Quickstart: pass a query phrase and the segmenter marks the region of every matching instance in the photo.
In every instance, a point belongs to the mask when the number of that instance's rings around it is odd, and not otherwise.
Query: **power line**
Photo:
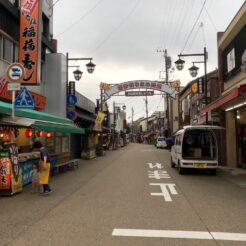
[[[202,7],[196,20],[187,38],[184,46],[181,52],[182,54],[185,48],[192,33],[199,19],[204,8],[205,4],[207,0],[204,0]]]
[[[127,20],[132,14],[136,9],[141,0],[137,0],[135,4],[128,14],[127,15],[120,24],[113,29],[102,41],[92,52],[93,53],[99,49],[112,35],[115,32],[119,30],[117,29],[121,29],[120,28]]]
[[[61,33],[57,34],[57,38],[58,37],[62,35],[66,32],[73,28],[82,20],[88,15],[101,4],[104,0],[100,0],[91,8],[77,20],[74,22],[68,27],[63,31]]]

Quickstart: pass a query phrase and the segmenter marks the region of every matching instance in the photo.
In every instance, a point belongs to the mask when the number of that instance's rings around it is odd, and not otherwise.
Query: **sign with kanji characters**
[[[11,186],[11,163],[9,158],[8,157],[8,153],[6,152],[1,152],[0,155],[0,190],[10,190]]]
[[[167,84],[163,83],[159,81],[139,80],[135,80],[137,81],[131,81],[125,82],[118,84],[113,85],[108,89],[104,91],[103,96],[105,101],[109,99],[112,95],[120,93],[128,90],[143,89],[150,90],[154,90],[161,91],[167,93],[173,98],[175,98],[176,94],[178,94],[178,92],[176,89],[172,88]]]
[[[31,95],[27,89],[27,88],[23,86],[21,90],[18,94],[15,100],[15,107],[18,108],[32,108],[33,110],[34,106],[34,102],[33,99]]]
[[[22,84],[35,85],[37,84],[39,79],[38,76],[39,72],[38,71],[38,66],[39,62],[38,58],[39,48],[38,44],[39,44],[38,38],[39,26],[39,2],[41,1],[35,0],[20,0],[20,29],[19,52],[19,62],[24,66],[25,70],[25,75],[21,82]]]

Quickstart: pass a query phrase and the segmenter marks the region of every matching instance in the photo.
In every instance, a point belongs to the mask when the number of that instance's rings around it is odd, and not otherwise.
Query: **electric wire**
[[[113,34],[121,28],[128,19],[134,12],[137,8],[141,0],[137,0],[135,3],[135,5],[133,7],[122,21],[122,22],[118,23],[120,24],[118,25],[110,32],[108,34],[99,44],[99,45],[95,46],[97,47],[92,50],[92,54],[93,53],[95,52],[103,46],[105,42],[107,42]]]
[[[84,13],[79,19],[74,22],[63,31],[61,33],[57,34],[57,38],[58,37],[62,35],[73,28],[81,21],[86,17],[101,4],[104,0],[98,0],[100,1],[96,2],[96,4],[91,7],[93,8],[91,8]]]
[[[202,7],[195,21],[189,34],[186,40],[183,48],[181,52],[182,54],[184,50],[185,49],[191,35],[200,17],[205,5],[207,0],[204,0]]]

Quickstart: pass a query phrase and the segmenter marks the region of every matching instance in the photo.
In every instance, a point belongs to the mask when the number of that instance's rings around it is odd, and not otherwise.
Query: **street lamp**
[[[122,108],[124,110],[126,109],[126,105],[123,103],[117,103],[113,102],[113,139],[112,137],[113,143],[113,151],[115,148],[115,135],[116,119],[116,111],[115,113],[116,108],[117,108],[117,112],[118,112],[120,111],[120,107],[117,107],[119,105],[123,105]]]
[[[69,82],[69,67],[77,67],[77,69],[73,72],[75,80],[78,81],[81,79],[83,72],[79,70],[79,66],[69,66],[69,61],[82,61],[87,60],[91,61],[87,64],[86,65],[88,73],[93,73],[96,65],[91,62],[93,58],[69,58],[68,53],[66,53],[66,96],[75,96],[75,82],[73,81]],[[71,83],[71,88],[73,88],[69,94],[69,89]],[[68,95],[71,94],[73,95]]]
[[[182,70],[184,66],[185,61],[179,58],[189,56],[198,56],[203,57],[203,61],[193,62],[193,66],[190,68],[189,69],[190,73],[192,77],[196,77],[198,73],[199,68],[194,65],[194,63],[203,63],[204,65],[204,87],[205,101],[205,105],[209,104],[208,103],[207,90],[207,54],[206,47],[204,47],[204,51],[203,53],[191,54],[180,54],[178,55],[179,59],[175,62],[176,67],[178,70]],[[208,114],[206,111],[206,124],[208,124]]]

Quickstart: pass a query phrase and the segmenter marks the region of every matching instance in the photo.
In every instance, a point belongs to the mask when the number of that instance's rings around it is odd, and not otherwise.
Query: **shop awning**
[[[58,124],[52,123],[42,122],[36,121],[34,125],[33,126],[34,129],[42,131],[60,132],[65,133],[69,133],[84,134],[86,129],[78,127],[71,125]]]
[[[54,115],[43,112],[30,109],[15,109],[15,115],[17,119],[17,120],[22,118],[23,119],[21,120],[26,122],[21,125],[25,126],[29,125],[27,126],[33,127],[38,130],[47,131],[59,132],[66,133],[76,133],[83,134],[85,133],[85,129],[77,127],[73,125],[71,120]],[[0,101],[0,114],[12,115],[12,104],[7,103]],[[16,119],[11,119],[11,117],[6,117],[8,118],[8,122],[14,124],[18,125],[20,124],[16,122]],[[32,120],[32,124],[28,124],[31,122]]]
[[[228,93],[222,96],[218,99],[214,101],[205,107],[200,110],[200,116],[203,116],[208,112],[220,107],[231,100],[237,98],[240,94],[245,92],[246,90],[246,84],[243,84],[245,85],[241,85],[239,88],[235,88]]]

